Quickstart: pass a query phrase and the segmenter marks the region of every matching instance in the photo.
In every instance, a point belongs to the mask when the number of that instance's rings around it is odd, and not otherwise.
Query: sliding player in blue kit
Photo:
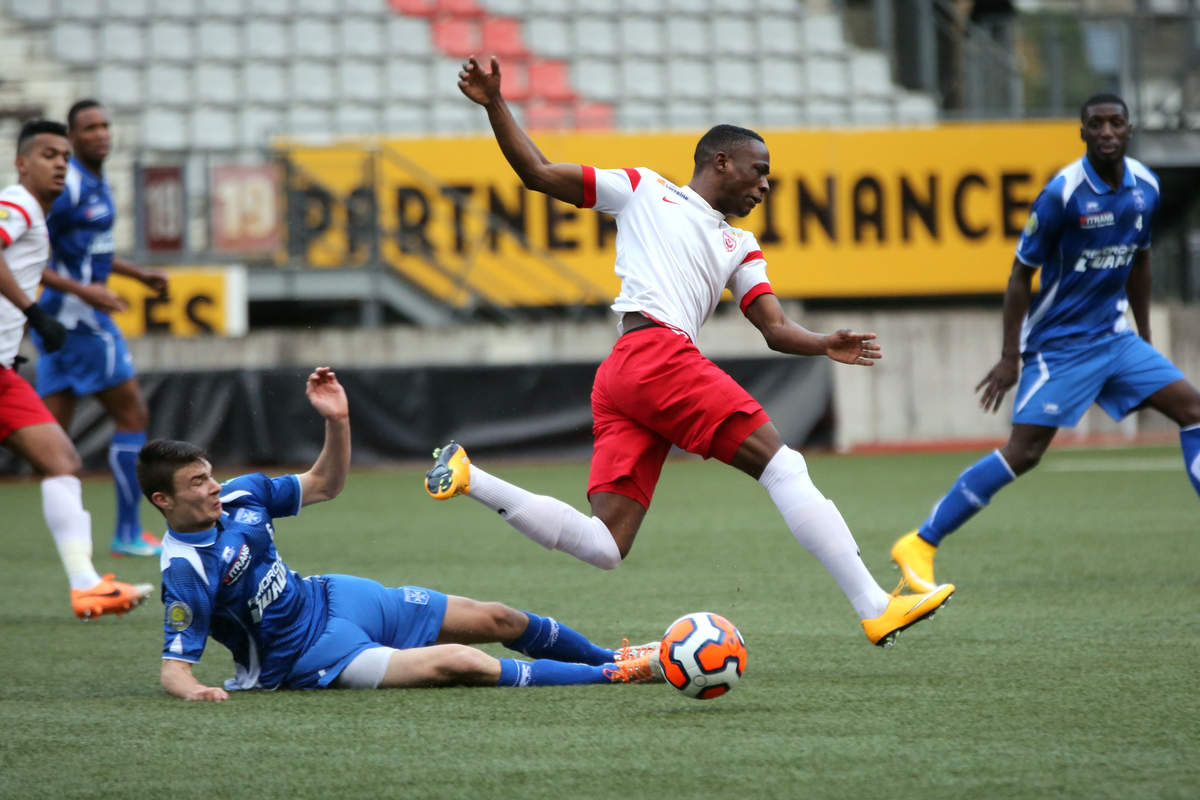
[[[188,700],[223,701],[233,689],[373,688],[451,685],[526,686],[661,681],[650,660],[651,645],[629,646],[627,640],[619,651],[600,647],[555,619],[416,586],[389,587],[361,577],[331,574],[302,577],[288,568],[276,551],[273,518],[297,514],[302,506],[335,498],[343,489],[350,463],[350,431],[348,398],[332,370],[320,366],[308,378],[305,393],[325,422],[325,443],[311,470],[272,479],[256,473],[218,484],[204,451],[190,443],[157,439],[146,444],[139,453],[137,476],[142,491],[169,523],[162,554],[162,602],[166,605],[161,683],[169,694]],[[203,684],[192,674],[210,636],[232,651],[237,674],[222,688]],[[498,642],[535,660],[498,659],[467,644]]]
[[[985,506],[998,490],[1037,465],[1060,426],[1073,427],[1094,401],[1117,421],[1141,406],[1152,406],[1179,425],[1185,470],[1200,495],[1200,393],[1168,359],[1152,347],[1149,315],[1151,226],[1160,203],[1158,178],[1142,163],[1125,155],[1131,133],[1126,103],[1114,94],[1099,94],[1088,99],[1081,108],[1081,137],[1086,144],[1085,156],[1061,170],[1038,196],[1018,246],[1004,301],[1002,357],[979,385],[982,408],[995,412],[1007,391],[1015,385],[1012,432],[1007,444],[966,469],[923,524],[894,543],[891,555],[914,592],[934,586],[933,557],[940,542]],[[1031,280],[1038,267],[1042,269],[1040,293],[1032,302]],[[1124,313],[1131,310],[1138,332],[1130,330]]]

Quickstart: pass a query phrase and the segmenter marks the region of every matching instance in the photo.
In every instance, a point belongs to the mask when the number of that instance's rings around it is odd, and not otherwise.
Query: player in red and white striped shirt
[[[19,133],[16,164],[20,182],[0,190],[0,339],[0,443],[30,463],[41,477],[42,509],[70,582],[73,613],[84,619],[107,613],[124,613],[150,594],[151,584],[126,584],[98,574],[93,564],[90,514],[82,506],[80,480],[74,475],[81,463],[72,441],[27,381],[15,372],[16,359],[26,322],[39,333],[48,350],[58,350],[67,338],[64,327],[34,302],[34,293],[42,278],[50,253],[45,214],[63,188],[70,152],[65,126],[48,120],[27,121]]]
[[[554,498],[532,494],[487,473],[470,462],[461,446],[453,442],[439,450],[426,482],[427,492],[441,500],[464,492],[494,510],[530,539],[605,569],[615,568],[630,550],[671,445],[731,464],[764,485],[796,539],[830,571],[858,614],[870,642],[889,646],[899,631],[935,613],[955,590],[949,583],[921,595],[891,596],[874,581],[840,512],[811,482],[804,457],[784,444],[764,410],[740,385],[699,352],[693,341],[727,289],[772,350],[793,355],[824,355],[842,363],[870,366],[881,354],[873,333],[813,333],[786,317],[767,280],[765,259],[752,233],[728,225],[727,218],[748,215],[768,192],[769,153],[760,135],[728,124],[714,127],[698,141],[692,181],[680,188],[647,168],[609,170],[549,161],[516,123],[501,95],[499,66],[494,57],[487,71],[472,56],[459,74],[460,91],[485,109],[502,152],[526,187],[575,205],[607,212],[617,218],[616,269],[622,288],[612,308],[620,316],[618,340],[596,374],[592,395],[594,450],[588,489],[591,517]]]

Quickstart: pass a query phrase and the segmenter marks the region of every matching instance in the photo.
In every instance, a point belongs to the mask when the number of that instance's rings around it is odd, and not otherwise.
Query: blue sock
[[[1015,475],[998,451],[994,451],[963,472],[947,494],[935,505],[930,515],[920,528],[918,536],[936,547],[944,537],[956,530],[978,511],[987,505],[995,492],[1015,479]]]
[[[581,634],[549,617],[541,617],[528,611],[529,625],[523,634],[515,640],[503,643],[505,647],[536,659],[552,659],[556,661],[598,665],[607,664],[613,662],[613,651],[594,644]]]
[[[1180,430],[1180,438],[1183,455],[1188,474],[1195,490],[1200,496],[1200,425],[1193,425]]]
[[[609,683],[610,679],[604,675],[605,667],[585,664],[571,663],[543,659],[531,662],[501,658],[501,676],[496,686],[547,686]]]
[[[140,521],[140,506],[141,496],[136,477],[136,467],[138,454],[146,439],[145,431],[127,432],[114,432],[109,451],[109,464],[113,473],[116,492],[117,518],[115,537],[126,542],[134,542],[140,539],[142,532]]]

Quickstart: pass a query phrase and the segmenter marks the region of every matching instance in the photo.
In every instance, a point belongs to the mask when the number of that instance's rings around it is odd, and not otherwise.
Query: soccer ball
[[[736,686],[746,667],[747,653],[742,635],[729,620],[717,614],[708,612],[696,612],[681,617],[669,626],[661,642],[658,655],[663,675],[667,682],[686,696],[698,699],[711,699],[724,694]]]

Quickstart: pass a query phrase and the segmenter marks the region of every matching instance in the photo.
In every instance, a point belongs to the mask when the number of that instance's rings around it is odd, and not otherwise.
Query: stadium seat
[[[292,104],[287,109],[285,124],[287,133],[301,136],[318,134],[327,135],[330,131],[330,112],[327,106],[319,105],[312,105]]]
[[[429,100],[431,94],[431,88],[428,63],[424,60],[399,58],[392,58],[385,63],[384,79],[386,98],[419,101]]]
[[[522,26],[519,20],[501,17],[489,17],[482,22],[481,35],[481,53],[485,55],[495,55],[503,59],[508,58],[527,58],[529,53],[522,40]]]
[[[701,55],[711,54],[712,48],[709,33],[709,26],[706,19],[694,17],[673,17],[667,22],[666,39],[669,44],[669,48],[664,48],[664,52],[673,52],[678,54]],[[724,34],[724,22],[715,25],[718,37]]]
[[[912,92],[899,92],[895,104],[895,118],[897,122],[912,123],[935,123],[938,118],[938,109],[935,101],[930,95]]]
[[[805,81],[807,88],[807,94],[819,97],[846,99],[849,90],[849,84],[846,73],[846,64],[842,59],[835,56],[816,55],[805,60]]]
[[[191,63],[193,57],[193,41],[192,28],[178,22],[164,21],[151,24],[147,31],[148,50],[151,57],[157,60]]]
[[[778,98],[761,104],[758,124],[765,128],[779,128],[796,127],[804,122],[804,114],[802,106],[797,100],[786,100]]]
[[[524,38],[528,43],[529,49],[541,57],[560,58],[569,58],[574,52],[569,26],[566,18],[556,17],[537,17],[526,22],[523,27]]]
[[[358,60],[354,61],[342,61],[338,67],[338,85],[340,97],[357,101],[378,101],[383,94],[383,89],[381,82],[380,70],[377,62]]]
[[[445,15],[462,18],[482,18],[487,16],[487,10],[474,0],[440,0],[437,4],[437,15],[441,16]]]
[[[152,107],[142,113],[140,121],[139,140],[141,146],[149,149],[172,150],[182,150],[189,144],[185,112]]]
[[[449,133],[460,133],[477,132],[487,125],[486,116],[473,105],[460,99],[456,100],[438,100],[434,102],[429,121],[434,127],[433,129]]]
[[[293,11],[290,0],[246,0],[248,17],[291,17]]]
[[[201,15],[196,0],[152,0],[152,5],[149,13],[152,18],[156,19],[165,17],[189,19],[199,19]]]
[[[715,70],[713,85],[716,93],[719,97],[752,98],[757,95],[761,84],[770,82],[759,80],[756,62],[748,60],[729,60],[720,68]]]
[[[74,23],[65,23],[57,26],[52,30],[50,38],[51,50],[56,58],[69,64],[85,65],[94,63],[97,56],[97,49],[95,37],[92,26]]]
[[[761,76],[756,85],[757,94],[767,97],[797,99],[804,97],[808,92],[806,81],[806,64],[795,57],[773,56],[764,56],[759,62],[759,75]]]
[[[334,116],[335,130],[341,133],[371,134],[379,131],[379,119],[380,115],[375,105],[367,104],[342,103],[337,106]]]
[[[427,112],[423,107],[419,107],[409,104],[392,104],[384,107],[383,112],[383,129],[385,133],[406,134],[427,133],[431,127]]]
[[[342,0],[344,11],[350,14],[366,15],[379,17],[390,12],[383,0]]]
[[[564,102],[572,101],[577,97],[569,82],[566,62],[555,60],[535,60],[529,64],[528,68],[530,92],[534,97],[540,97],[551,101]]]
[[[544,131],[549,130],[564,130],[569,127],[570,117],[567,106],[561,103],[535,100],[525,104],[525,124],[532,130]]]
[[[413,57],[431,54],[433,51],[430,24],[427,20],[405,17],[393,16],[387,20],[384,39],[388,53],[402,52],[405,57]]]
[[[56,17],[64,20],[101,21],[106,20],[102,0],[74,0],[74,2],[59,2]],[[36,5],[43,4],[53,8],[55,4],[43,1],[42,3],[26,2],[25,5]]]
[[[614,110],[611,104],[586,101],[581,101],[576,103],[573,109],[574,127],[579,130],[598,131],[605,131],[613,129],[615,122]]]
[[[296,20],[292,28],[291,51],[290,56],[326,58],[333,57],[336,51],[336,38],[332,22],[307,18],[301,18]]]
[[[431,16],[436,13],[438,6],[438,0],[388,0],[388,5],[397,13],[406,15],[423,16]]]
[[[616,106],[616,115],[619,126],[624,129],[633,130],[654,130],[664,128],[664,122],[661,103],[632,99],[627,99]]]
[[[526,0],[528,10],[527,13],[534,16],[539,15],[550,14],[562,16],[576,13],[587,10],[584,6],[587,0],[547,0]],[[616,2],[610,0],[604,8],[610,15],[615,10]]]
[[[505,62],[502,68],[502,80],[503,92],[506,99],[519,103],[527,100],[531,97],[529,71],[529,62],[522,59],[514,59]]]
[[[100,66],[96,73],[96,94],[104,99],[105,104],[118,109],[140,108],[144,101],[141,72],[138,68],[112,63],[107,63]]]
[[[690,102],[670,101],[666,107],[666,123],[668,128],[677,130],[702,131],[712,126],[712,118],[711,113],[706,105]]]
[[[263,104],[281,106],[288,102],[287,73],[283,66],[275,63],[258,61],[251,61],[246,63],[243,74],[246,100],[256,105]]]
[[[152,62],[145,70],[146,99],[149,103],[169,107],[187,107],[193,102],[192,85],[192,77],[189,69],[178,64],[161,62]]]
[[[435,18],[432,24],[433,41],[435,46],[439,51],[457,58],[463,58],[480,52],[481,38],[480,26],[477,20],[455,17]]]
[[[756,122],[757,115],[754,104],[748,101],[733,99],[719,99],[713,104],[711,115],[714,124],[725,123],[753,127]]]
[[[201,106],[195,109],[191,118],[191,138],[193,146],[201,148],[218,149],[234,149],[238,143],[238,134],[235,115],[232,110]]]
[[[709,0],[669,0],[666,4],[669,11],[702,16],[710,11],[709,4]],[[739,9],[743,14],[749,11],[752,3],[744,1]]]
[[[117,62],[141,62],[145,55],[144,41],[141,28],[127,23],[108,23],[101,30],[101,38],[100,56],[105,60]]]
[[[384,55],[392,47],[397,47],[399,43],[390,43],[385,47],[382,36],[384,29],[375,18],[363,16],[350,16],[342,19],[339,24],[339,37],[341,53],[356,57],[376,57]]]
[[[245,0],[201,0],[198,10],[203,19],[239,18],[247,12]]]
[[[632,16],[620,20],[620,37],[624,51],[629,54],[640,55],[656,55],[667,51],[663,44],[668,40],[664,39],[662,22],[657,18],[646,16]],[[673,48],[676,43],[672,42]]]
[[[529,10],[527,0],[481,0],[481,5],[486,8],[490,14],[499,16],[520,17],[525,16]]]
[[[596,16],[578,18],[574,20],[574,36],[573,41],[577,54],[585,56],[604,55],[613,55],[619,52],[617,33],[617,27],[614,21]],[[537,49],[535,42],[534,47],[535,53]]]
[[[786,16],[762,16],[757,21],[759,49],[759,54],[778,54],[792,56],[796,55],[798,49],[797,44],[800,40],[799,25],[798,21],[794,18]]]
[[[147,20],[151,18],[152,6],[150,0],[107,0],[104,7],[104,16],[110,19],[122,19]]]
[[[6,5],[6,14],[17,20],[40,24],[48,23],[58,16],[57,11],[51,3],[45,2],[28,2],[24,0],[10,0]]]
[[[621,61],[621,69],[624,93],[628,97],[632,99],[655,99],[663,97],[664,92],[663,79],[664,70],[662,62],[655,60],[628,58]]]
[[[891,105],[886,98],[881,97],[853,96],[850,100],[850,120],[857,124],[885,124],[891,121],[893,114]]]
[[[295,61],[290,66],[290,93],[293,98],[305,102],[328,102],[334,99],[333,73],[328,63],[309,61]]]
[[[842,27],[841,20],[833,14],[814,14],[803,18],[800,25],[801,33],[799,44],[805,53],[838,53],[847,49]]]
[[[876,51],[855,51],[851,57],[849,73],[853,94],[874,97],[890,97],[893,92],[890,67],[886,55]]]
[[[196,51],[199,58],[211,60],[240,60],[243,56],[240,26],[225,22],[205,21],[196,26]]]
[[[241,110],[238,121],[239,145],[244,148],[260,148],[275,135],[282,132],[284,116],[282,111],[254,106],[248,106]]]
[[[211,105],[240,105],[240,85],[237,68],[228,64],[200,61],[193,73],[194,92],[197,99]]]
[[[329,17],[338,17],[342,12],[339,2],[328,0],[293,0],[293,13],[296,18]]]
[[[713,83],[710,77],[710,60],[693,57],[681,56],[672,58],[666,63],[667,83],[667,96],[674,98],[683,98],[695,100],[711,97],[713,91]]]
[[[260,59],[284,59],[288,57],[290,52],[290,43],[286,28],[279,21],[251,19],[246,23],[245,32],[246,49],[248,57]]]
[[[756,49],[755,27],[752,21],[739,17],[731,16],[722,20],[714,31],[712,44],[712,48],[715,53],[723,55],[733,55],[750,56],[754,54]]]
[[[583,96],[594,100],[607,101],[615,100],[618,95],[618,71],[614,60],[594,58],[577,60],[571,67],[572,85],[578,88]]]

